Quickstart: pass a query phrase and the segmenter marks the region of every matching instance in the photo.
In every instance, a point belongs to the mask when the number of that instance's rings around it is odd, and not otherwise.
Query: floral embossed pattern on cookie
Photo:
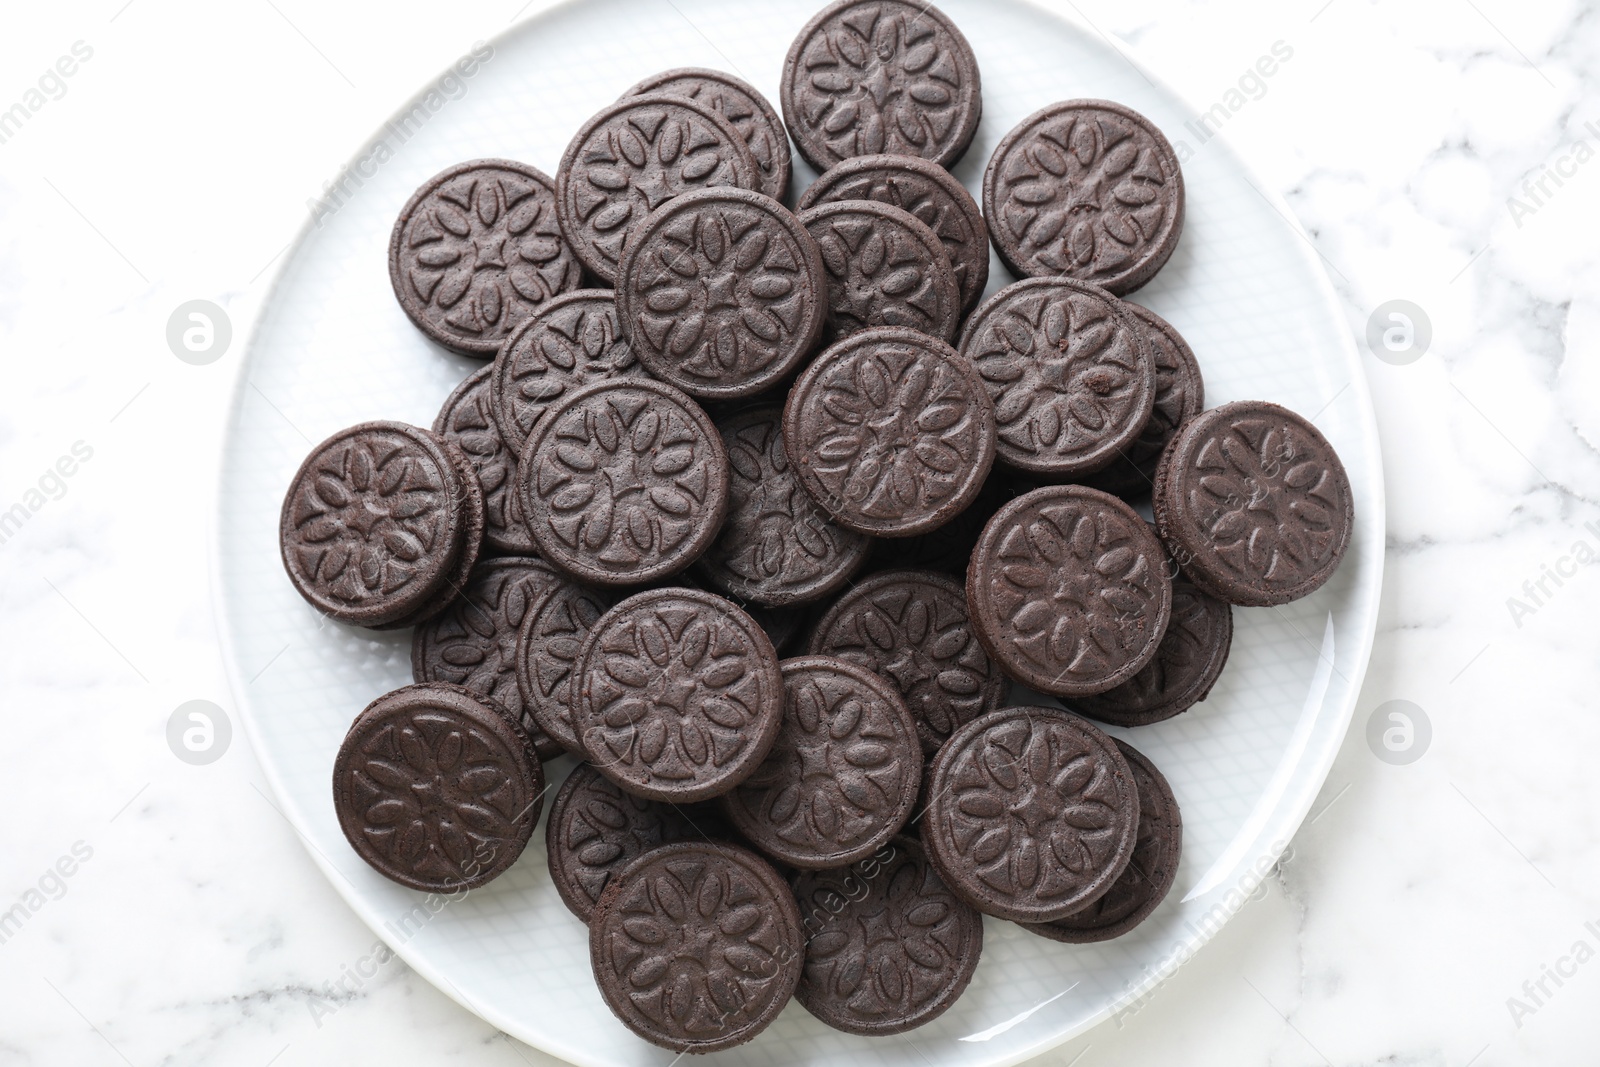
[[[578,287],[581,267],[561,232],[556,215],[554,183],[539,170],[510,160],[482,159],[449,168],[425,183],[403,208],[393,230],[389,252],[391,281],[397,298],[412,321],[432,339],[452,349],[482,358],[492,357],[503,339],[535,310],[555,295]]]
[[[949,168],[962,157],[976,132],[982,108],[979,66],[964,36],[944,14],[930,4],[908,0],[841,0],[818,13],[801,31],[792,44],[784,66],[780,99],[789,130],[803,156],[820,172],[848,157],[885,153],[919,156]]]
[[[534,545],[521,511],[517,486],[517,454],[506,446],[495,418],[491,384],[493,366],[485,366],[467,377],[446,400],[433,424],[433,431],[457,445],[466,456],[476,474],[484,498],[485,516],[484,542],[500,552],[527,554],[533,552]]]
[[[828,309],[824,335],[828,344],[873,327],[901,327],[915,330],[952,342],[960,326],[961,295],[954,269],[941,241],[928,226],[903,210],[875,201],[822,202],[797,216],[815,240],[826,270]]]
[[[750,775],[767,755],[782,723],[783,681],[771,641],[752,618],[721,597],[695,590],[673,587],[636,594],[613,607],[592,629],[580,654],[574,722],[582,746],[596,768],[636,795],[675,802],[692,802],[723,794]]]
[[[782,120],[765,97],[742,79],[726,72],[704,68],[678,68],[658,73],[636,84],[624,96],[666,94],[691,99],[724,118],[741,134],[756,166],[759,178],[758,191],[777,200],[784,201],[789,187],[792,165],[789,141]]]
[[[683,194],[631,229],[621,262],[617,294],[620,317],[637,357],[656,377],[701,398],[728,399],[756,394],[785,380],[808,355],[821,332],[825,316],[827,283],[815,242],[789,212],[775,200],[744,189],[715,189]]]
[[[1050,105],[1024,120],[998,144],[984,176],[984,211],[996,251],[1015,275],[1032,277],[1062,275],[1098,285],[1121,296],[1147,283],[1171,257],[1183,228],[1185,202],[1182,173],[1170,143],[1148,119],[1127,107],[1101,100],[1073,100]]]

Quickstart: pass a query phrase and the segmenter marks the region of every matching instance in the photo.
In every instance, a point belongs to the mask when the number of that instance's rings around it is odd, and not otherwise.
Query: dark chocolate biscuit
[[[621,328],[612,290],[580,290],[552,299],[511,335],[495,358],[493,374],[494,410],[503,439],[518,456],[531,430],[549,407],[580,387],[619,377],[644,375]]]
[[[919,219],[900,209],[871,199],[822,203],[800,213],[798,218],[817,243],[827,274],[828,308],[823,340],[828,344],[873,327],[901,327],[916,330],[948,342],[955,339],[961,320],[961,293],[950,258],[938,236]]]
[[[1172,613],[1155,657],[1128,681],[1103,693],[1074,699],[1072,709],[1100,721],[1126,727],[1146,725],[1168,719],[1206,699],[1228,659],[1233,631],[1232,610],[1227,603],[1209,595],[1180,575],[1172,579]]]
[[[704,68],[677,68],[658,73],[633,86],[624,96],[663,94],[690,98],[722,116],[741,134],[756,166],[759,180],[758,191],[781,202],[787,197],[792,167],[790,145],[782,119],[763,95],[745,81],[726,72]]]
[[[1110,940],[1132,930],[1155,910],[1175,883],[1181,853],[1182,825],[1178,804],[1166,779],[1148,758],[1121,740],[1114,741],[1128,763],[1139,793],[1139,821],[1134,849],[1128,865],[1109,889],[1089,906],[1065,918],[1044,924],[1024,924],[1024,928],[1053,940],[1079,945]]]
[[[619,317],[636,357],[655,377],[702,399],[730,399],[756,395],[787,379],[810,354],[822,330],[827,311],[827,280],[815,242],[805,228],[775,199],[742,189],[705,189],[677,196],[630,229],[618,270],[617,295]]]
[[[755,408],[718,423],[729,462],[729,502],[726,522],[719,536],[697,563],[696,573],[718,592],[772,606],[792,605],[827,597],[851,578],[864,562],[872,543],[867,536],[834,523],[799,486],[788,463],[783,444],[781,407]]]
[[[486,560],[475,568],[466,584],[447,609],[414,631],[411,654],[412,670],[416,683],[441,682],[459,685],[476,695],[488,697],[512,714],[531,739],[541,760],[553,758],[566,750],[542,730],[518,688],[517,667],[518,634],[529,612],[562,581],[556,572],[540,560],[523,556]]]
[[[541,730],[567,751],[584,755],[572,718],[576,695],[573,681],[583,642],[596,623],[615,602],[609,595],[562,579],[525,614],[516,644],[516,679],[524,704]]]
[[[1176,155],[1164,135],[1146,117],[1121,105],[1101,100],[1073,100],[1053,104],[1031,115],[1003,138],[991,157],[984,176],[984,210],[995,249],[1010,270],[1021,277],[1068,276],[1123,296],[1147,283],[1170,258],[1182,232],[1185,210],[1184,182]]]
[[[1282,604],[1310,594],[1332,577],[1347,549],[1355,526],[1351,484],[1334,448],[1310,421],[1287,409],[1265,401],[1241,401],[1204,412],[1181,427],[1161,458],[1152,500],[1156,524],[1164,542],[1184,572],[1202,589],[1233,604],[1261,607]]]
[[[800,32],[789,50],[782,77],[780,100],[789,131],[804,158],[820,172],[850,157],[887,153],[921,157],[950,168],[964,155],[976,132],[982,112],[981,84],[976,59],[968,42],[951,20],[931,4],[913,0],[842,0],[820,11]]]
[[[1111,739],[1086,720],[1052,707],[1011,707],[989,713],[957,730],[934,758],[929,806],[920,823],[921,837],[933,863],[949,887],[979,911],[1018,922],[1051,922],[1086,908],[1107,891],[1128,864],[1136,839],[1139,799],[1132,770]]]
[[[638,593],[616,605],[593,627],[580,652],[574,720],[579,741],[597,769],[630,792],[647,798],[682,803],[704,800],[728,792],[755,771],[770,750],[783,722],[784,683],[771,641],[752,618],[724,599],[698,590],[671,587]]]
[[[972,196],[944,167],[915,156],[884,154],[846,159],[819,177],[800,198],[797,207],[801,212],[820,203],[853,200],[879,201],[906,211],[927,225],[939,238],[949,255],[961,295],[963,313],[971,311],[978,303],[989,277],[989,239],[984,217]]]
[[[727,505],[727,457],[716,427],[699,407],[680,391],[645,377],[601,381],[572,393],[551,408],[531,432],[519,461],[523,510],[542,557],[581,582],[608,586],[645,584],[682,571],[703,553],[721,529]]]
[[[1147,348],[1155,368],[1155,393],[1152,411],[1142,431],[1111,464],[1085,479],[1083,483],[1129,499],[1141,498],[1151,493],[1157,464],[1166,445],[1182,423],[1204,409],[1204,389],[1200,366],[1193,352],[1174,327],[1152,311],[1126,301],[1122,306],[1142,324]]]
[[[768,863],[745,849],[726,844],[680,842],[650,850],[627,865],[604,892],[590,920],[590,952],[597,985],[608,1006],[629,1029],[651,1043],[678,1052],[709,1053],[750,1041],[773,1021],[792,997],[803,964],[804,940],[798,908],[790,888]]]
[[[1074,698],[1107,691],[1132,678],[1155,656],[1168,623],[1172,592],[1163,546],[1140,517],[1122,500],[1084,486],[1045,487],[1020,496],[1000,510],[984,529],[967,575],[967,600],[977,634],[991,656],[1016,680],[1041,692]]]
[[[931,756],[951,733],[966,722],[999,706],[1009,682],[974,635],[963,586],[951,577],[929,571],[887,571],[858,582],[838,600],[817,625],[808,644],[810,654],[840,658],[874,672],[894,684],[913,716],[924,753]]]
[[[830,869],[848,865],[873,853],[904,826],[912,812],[921,780],[922,758],[915,723],[896,690],[886,680],[858,666],[822,655],[782,661],[784,704],[782,729],[762,765],[722,799],[732,825],[763,853],[798,869]]]
[[[367,422],[342,430],[314,448],[291,481],[280,515],[281,556],[295,589],[315,608],[338,621],[371,627],[404,619],[427,606],[453,573],[467,535],[469,486],[442,438],[407,423]]]
[[[555,295],[578,287],[581,266],[563,236],[556,217],[555,187],[548,176],[531,166],[503,159],[479,159],[451,167],[425,182],[402,208],[391,235],[388,270],[396,297],[408,316],[431,339],[458,352],[483,358],[492,356],[512,330]]]
[[[485,366],[467,377],[446,400],[433,424],[433,431],[456,444],[466,455],[474,470],[484,498],[485,518],[484,542],[498,552],[526,555],[534,552],[534,545],[521,511],[517,489],[517,454],[505,445],[495,418],[491,384],[492,366]]]
[[[983,916],[950,891],[928,860],[919,841],[901,835],[849,869],[804,873],[793,883],[807,937],[804,969],[795,996],[810,1013],[836,1030],[869,1036],[884,1036],[912,1030],[937,1018],[961,996],[973,976],[982,948]]]
[[[784,442],[795,476],[806,492],[842,525],[875,536],[908,537],[938,528],[973,503],[989,474],[995,454],[994,413],[983,383],[970,362],[939,340],[907,329],[879,328],[854,335],[828,349],[807,368],[789,394],[784,411]]]
[[[563,234],[589,272],[609,286],[615,284],[627,230],[673,197],[697,189],[726,186],[753,189],[757,187],[757,168],[742,135],[724,118],[706,106],[684,97],[653,94],[625,97],[592,116],[568,145],[557,173],[557,213]]]
[[[1010,467],[1052,479],[1074,479],[1106,467],[1137,440],[1150,418],[1156,391],[1155,365],[1144,339],[1145,330],[1124,304],[1096,287],[1064,278],[1039,278],[1016,283],[996,293],[968,318],[959,345],[961,353],[975,364],[988,389],[996,410],[999,458]]]
[[[454,442],[439,436],[444,449],[457,472],[463,488],[460,505],[463,518],[461,541],[454,556],[454,561],[437,589],[418,609],[395,621],[372,625],[373,629],[386,631],[421,625],[447,608],[461,594],[482,552],[487,524],[487,516],[483,493],[475,471],[465,452]]]
[[[548,867],[557,890],[569,910],[587,924],[601,895],[619,871],[643,853],[665,843],[699,837],[677,807],[632,796],[585,763],[579,763],[569,774],[552,801],[546,832]]]
[[[334,802],[341,828],[358,855],[381,874],[405,886],[424,891],[452,893],[484,885],[512,865],[532,836],[541,804],[544,776],[526,735],[506,712],[457,686],[436,683],[403,687],[376,699],[356,718],[339,750],[333,773]]]

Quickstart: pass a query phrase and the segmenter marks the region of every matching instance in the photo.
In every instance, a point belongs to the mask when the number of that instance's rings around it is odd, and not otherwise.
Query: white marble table
[[[1426,312],[1432,341],[1421,357],[1392,362],[1365,355],[1387,456],[1389,553],[1381,630],[1354,724],[1310,819],[1263,892],[1140,1011],[1040,1059],[1050,1064],[1593,1064],[1600,1022],[1600,785],[1589,761],[1600,748],[1600,629],[1591,606],[1600,587],[1600,207],[1600,18],[1593,7],[1553,0],[1309,0],[1190,4],[1168,0],[1062,3],[1137,50],[1204,109],[1286,198],[1313,238],[1359,337],[1380,305],[1403,298]],[[276,811],[242,732],[212,765],[185,765],[166,745],[168,716],[191,699],[230,702],[212,623],[206,557],[231,350],[209,367],[180,363],[166,345],[167,317],[187,299],[211,299],[241,317],[260,299],[269,268],[350,152],[400,101],[468,46],[525,14],[518,0],[463,0],[425,34],[404,25],[446,7],[398,0],[381,17],[349,3],[109,1],[9,10],[0,59],[0,350],[7,388],[0,435],[0,567],[0,674],[4,687],[0,788],[8,817],[0,857],[0,1064],[543,1063],[395,962],[372,961],[373,936],[343,904]],[[1368,742],[1367,717],[1390,700],[1412,701],[1432,724],[1427,751],[1408,765],[1382,761]],[[1270,78],[1249,73],[1270,54],[1280,57]]]

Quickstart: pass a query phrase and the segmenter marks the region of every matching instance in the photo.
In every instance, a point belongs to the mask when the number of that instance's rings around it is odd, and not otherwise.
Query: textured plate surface
[[[280,804],[350,906],[416,970],[486,1020],[528,1043],[580,1064],[664,1065],[671,1057],[635,1038],[612,1019],[590,977],[586,930],[563,906],[546,872],[543,829],[510,871],[487,887],[440,907],[368,870],[342,839],[328,792],[332,764],[347,724],[375,696],[409,681],[409,630],[383,635],[324,622],[292,590],[277,559],[277,512],[285,487],[311,443],[362,419],[404,419],[426,427],[453,386],[478,365],[425,340],[395,304],[385,266],[388,235],[398,209],[425,178],[464,158],[506,155],[552,172],[574,130],[639,79],[670,65],[731,66],[775,102],[783,59],[792,37],[822,4],[816,0],[592,0],[558,7],[508,30],[459,98],[447,100],[404,140],[386,128],[354,157],[369,157],[381,137],[393,155],[287,252],[251,339],[226,444],[217,528],[217,602],[236,700]],[[1291,836],[1315,797],[1347,726],[1371,647],[1382,567],[1383,498],[1378,446],[1365,380],[1330,287],[1306,241],[1220,138],[1199,144],[1185,127],[1195,111],[1088,30],[1015,0],[939,0],[970,41],[983,68],[984,116],[973,147],[954,173],[975,194],[992,148],[1014,124],[1051,100],[1101,96],[1136,107],[1164,130],[1183,158],[1189,198],[1185,233],[1171,262],[1135,297],[1175,324],[1196,351],[1205,373],[1208,404],[1267,398],[1314,417],[1346,463],[1356,494],[1357,534],[1340,572],[1314,596],[1279,609],[1237,609],[1233,657],[1207,702],[1168,722],[1123,732],[1164,771],[1184,812],[1183,862],[1172,894],[1140,929],[1106,945],[1062,946],[995,919],[987,920],[983,957],[969,990],[943,1017],[909,1034],[872,1040],[833,1032],[793,1003],[754,1044],[696,1062],[752,1064],[1000,1065],[1034,1056],[1139,1000],[1171,964],[1211,936],[1252,887],[1249,870]],[[795,196],[816,176],[796,158]],[[568,769],[565,758],[548,766],[556,785]],[[991,292],[1009,280],[994,260]]]

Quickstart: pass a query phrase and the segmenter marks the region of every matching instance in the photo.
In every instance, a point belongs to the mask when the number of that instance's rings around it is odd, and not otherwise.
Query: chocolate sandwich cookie
[[[796,208],[802,212],[820,203],[853,200],[877,201],[904,210],[926,224],[939,238],[949,256],[961,296],[963,314],[970,311],[978,304],[989,277],[989,241],[987,227],[974,197],[945,168],[917,156],[884,154],[845,159],[820,176],[801,197]]]
[[[574,681],[583,641],[615,600],[607,593],[561,579],[525,613],[516,643],[516,680],[521,698],[537,726],[557,744],[580,757],[585,755],[574,726],[573,711],[576,695]]]
[[[1156,467],[1166,445],[1182,423],[1204,409],[1204,389],[1200,366],[1193,352],[1175,328],[1155,313],[1137,304],[1126,302],[1122,305],[1143,326],[1145,342],[1155,368],[1155,391],[1152,411],[1142,431],[1109,465],[1085,479],[1084,483],[1128,499],[1142,498],[1151,492]]]
[[[874,536],[907,537],[937,529],[971,504],[982,489],[995,457],[994,413],[983,383],[970,363],[944,342],[909,329],[881,328],[859,333],[829,348],[808,367],[791,390],[785,405],[783,428],[786,451],[800,486],[841,525]]]
[[[695,802],[728,792],[755,771],[772,747],[783,721],[784,686],[776,654],[768,637],[750,617],[723,598],[693,589],[669,588],[638,593],[613,607],[594,625],[579,654],[574,722],[581,745],[596,768],[629,792],[646,798],[679,803]]]
[[[477,695],[487,697],[512,714],[531,739],[540,758],[549,760],[567,750],[543,731],[519,689],[517,671],[518,634],[529,612],[562,581],[554,570],[536,558],[510,557],[486,560],[475,568],[462,590],[446,610],[415,629],[411,651],[412,675],[417,683],[443,682],[458,685]]]
[[[451,167],[425,182],[403,207],[392,232],[389,249],[389,272],[395,295],[406,314],[430,339],[461,353],[488,359],[523,320],[554,296],[578,287],[581,266],[562,234],[556,215],[555,186],[547,175],[525,164],[503,159],[479,159]]]
[[[800,488],[784,450],[781,407],[762,407],[745,411],[718,424],[729,462],[729,502],[726,522],[719,536],[697,563],[695,573],[717,592],[766,605],[783,606],[818,600],[831,594],[851,578],[865,561],[872,542],[866,535],[838,525]]]
[[[481,503],[481,491],[441,437],[407,423],[370,421],[342,430],[314,448],[291,481],[280,515],[281,556],[295,589],[317,610],[338,621],[371,627],[406,619],[430,607],[455,572],[469,533],[472,494]]]
[[[1170,258],[1182,232],[1185,210],[1184,184],[1178,160],[1168,140],[1147,118],[1124,106],[1103,100],[1071,100],[1050,105],[1028,117],[999,142],[986,168],[983,187],[984,209],[995,250],[1014,274],[1027,277],[1066,276],[1124,295],[1146,284]]]
[[[959,896],[984,913],[1022,923],[1054,922],[1089,906],[1115,883],[1133,854],[1139,815],[1139,798],[1132,770],[1112,740],[1086,720],[1051,707],[1010,707],[991,712],[958,729],[934,757],[929,806],[920,823],[921,838],[941,878]]]
[[[891,681],[911,711],[923,752],[930,757],[957,727],[999,706],[1009,682],[974,635],[963,585],[946,575],[928,571],[885,571],[857,583],[835,603],[816,625],[809,643],[810,654],[840,658]]]
[[[920,157],[950,168],[964,155],[976,132],[982,109],[981,86],[975,54],[955,24],[937,8],[920,0],[842,0],[823,9],[802,29],[789,50],[782,76],[780,100],[789,131],[804,158],[820,172],[849,157],[888,153]]]
[[[613,1013],[634,1033],[653,1044],[678,1052],[710,1053],[748,1042],[767,1027],[790,1001],[802,969],[805,946],[798,907],[788,886],[768,863],[745,849],[726,844],[681,842],[652,849],[626,865],[603,894],[590,921],[591,961],[600,992]]]
[[[1154,658],[1129,680],[1106,692],[1073,700],[1073,709],[1099,721],[1125,727],[1146,725],[1169,719],[1207,698],[1229,656],[1233,631],[1231,607],[1225,602],[1209,595],[1180,575],[1172,580],[1172,606],[1168,625]]]
[[[700,398],[722,400],[753,396],[784,382],[809,355],[823,328],[828,283],[815,242],[803,226],[776,200],[745,189],[705,189],[677,196],[630,228],[618,269],[617,298],[620,320],[638,360],[657,378]]]
[[[701,555],[720,531],[727,505],[727,457],[715,425],[693,401],[674,388],[646,377],[605,380],[571,393],[549,409],[530,434],[519,461],[523,511],[540,555],[579,582],[605,586],[646,584],[682,571]]]
[[[471,464],[484,497],[485,523],[483,538],[486,547],[499,552],[526,555],[534,552],[534,544],[522,514],[517,489],[517,455],[504,442],[495,418],[491,384],[492,366],[485,366],[467,377],[448,397],[433,424],[433,431],[459,447]]]
[[[911,1030],[935,1019],[961,997],[973,975],[982,950],[983,916],[953,894],[927,859],[920,841],[901,835],[849,869],[804,873],[793,883],[807,937],[804,969],[795,996],[813,1016],[840,1031],[869,1036],[886,1036]]]
[[[400,884],[422,891],[453,893],[482,886],[510,867],[532,837],[541,804],[544,776],[525,733],[505,710],[452,684],[410,685],[377,698],[356,718],[340,748],[333,771],[334,802],[341,828],[357,854],[378,872]]]
[[[922,757],[914,720],[896,690],[884,679],[864,669],[830,657],[812,656],[786,660],[781,665],[784,689],[782,726],[763,764],[723,798],[723,807],[734,827],[763,853],[797,869],[835,869],[868,857],[903,827],[911,815],[920,784]]]
[[[976,632],[992,658],[1014,679],[1039,691],[1065,697],[1081,697],[1110,690],[1134,677],[1156,654],[1170,615],[1172,591],[1163,546],[1140,517],[1120,499],[1083,486],[1051,486],[1019,496],[995,514],[978,542],[967,577],[967,600]]]
[[[745,81],[726,72],[704,68],[676,68],[658,73],[636,84],[624,96],[663,94],[689,98],[723,117],[741,134],[756,166],[759,192],[780,201],[787,197],[792,167],[790,145],[782,119],[763,95]]]
[[[801,212],[798,218],[817,243],[827,275],[828,308],[823,340],[829,344],[873,327],[901,327],[916,330],[948,342],[955,339],[961,319],[961,293],[950,258],[938,236],[919,219],[900,209],[871,199],[822,203]]]
[[[557,173],[557,212],[562,232],[585,268],[607,286],[616,284],[624,241],[630,228],[673,197],[698,189],[728,186],[749,189],[757,188],[757,168],[743,137],[724,117],[693,99],[660,94],[625,97],[592,116],[568,145]]]
[[[1261,607],[1282,604],[1310,594],[1328,581],[1345,555],[1354,527],[1353,495],[1349,479],[1335,450],[1311,422],[1286,408],[1264,401],[1241,401],[1204,412],[1181,427],[1161,457],[1152,503],[1160,536],[1186,575],[1201,589],[1232,604]]]
[[[565,905],[586,924],[593,914],[595,904],[617,873],[642,854],[662,844],[700,837],[677,807],[632,796],[585,763],[577,764],[552,800],[546,833],[548,867],[553,881]]]
[[[1137,440],[1150,419],[1156,392],[1155,365],[1145,341],[1145,329],[1123,302],[1093,286],[1062,278],[1040,278],[1014,283],[984,302],[967,321],[958,348],[978,368],[996,409],[999,459],[1011,468],[1056,481],[1079,478],[1108,466]]]
[[[495,358],[492,381],[494,412],[504,441],[518,457],[530,432],[548,408],[582,386],[616,378],[645,375],[620,327],[613,291],[588,289],[561,295],[540,308],[509,337]]]
[[[1106,892],[1087,907],[1063,919],[1043,924],[1024,924],[1024,928],[1050,939],[1073,944],[1084,944],[1108,941],[1132,930],[1155,910],[1174,884],[1181,854],[1182,826],[1178,804],[1166,779],[1150,760],[1127,743],[1114,739],[1133,775],[1139,795],[1139,817],[1134,848],[1127,867]]]

